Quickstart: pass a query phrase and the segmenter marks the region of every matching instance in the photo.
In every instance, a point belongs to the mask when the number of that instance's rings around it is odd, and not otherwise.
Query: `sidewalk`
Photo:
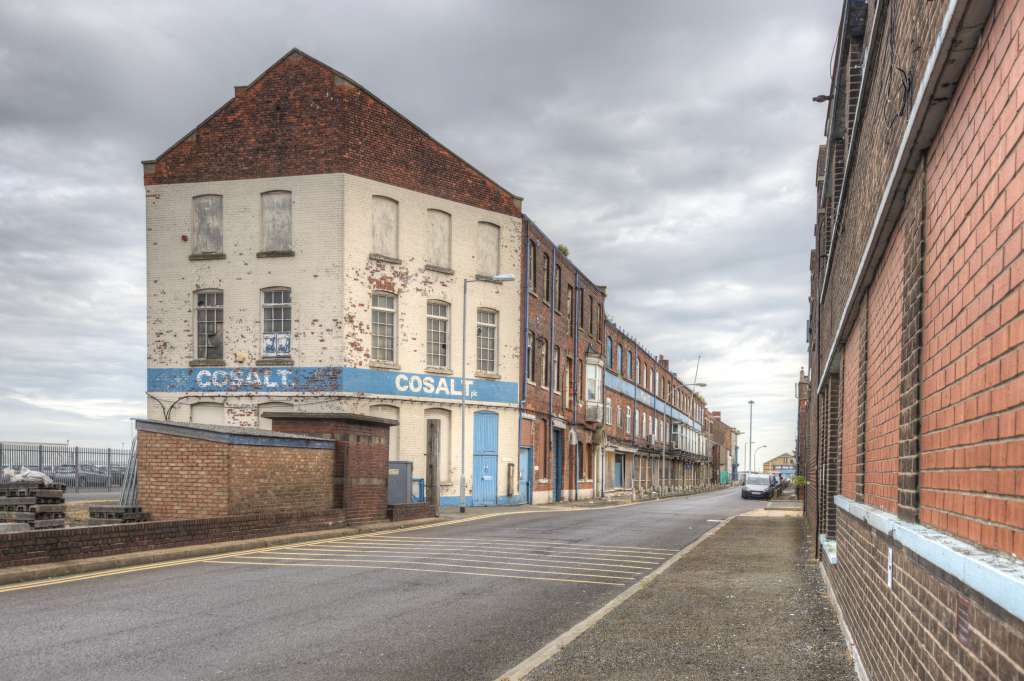
[[[745,678],[766,681],[856,681],[853,665],[813,556],[813,547],[805,535],[803,520],[795,510],[761,510],[735,518],[675,563],[668,570],[527,676],[530,681],[585,679],[701,680]]]

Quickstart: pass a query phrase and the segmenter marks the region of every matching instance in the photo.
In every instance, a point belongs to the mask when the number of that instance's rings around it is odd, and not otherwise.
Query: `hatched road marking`
[[[275,567],[308,567],[393,570],[603,585],[621,587],[630,585],[672,556],[674,552],[653,548],[579,544],[571,542],[522,540],[517,538],[495,537],[465,538],[428,537],[365,536],[322,541],[313,544],[276,547],[250,552],[242,556],[215,556],[204,561],[211,564]]]

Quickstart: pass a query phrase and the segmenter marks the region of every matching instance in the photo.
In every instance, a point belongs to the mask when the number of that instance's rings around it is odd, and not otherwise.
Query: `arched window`
[[[427,265],[431,265],[443,269],[451,269],[451,217],[448,213],[438,210],[427,210],[428,222],[428,247],[426,261]]]
[[[223,360],[223,291],[219,289],[207,289],[195,292],[195,314],[196,350],[195,357],[199,360]]]
[[[200,256],[205,255],[218,255],[223,253],[223,210],[222,195],[201,195],[192,198],[193,216],[192,241],[192,255]]]
[[[398,407],[390,405],[372,405],[369,410],[370,415],[390,419],[396,421],[400,421],[400,413]],[[396,460],[400,459],[400,437],[398,424],[389,428],[389,460]]]
[[[220,425],[224,425],[224,404],[217,402],[198,402],[191,405],[190,412],[190,422],[197,424]]]
[[[395,363],[395,342],[397,298],[393,293],[377,291],[372,294],[371,309],[371,354],[373,359],[380,362]]]
[[[489,373],[497,373],[497,339],[498,313],[494,310],[479,307],[477,311],[477,370]],[[536,357],[531,353],[529,360],[529,379],[533,378],[534,374],[532,365]]]
[[[494,224],[480,221],[477,232],[477,274],[489,277],[496,276],[499,272],[500,254],[500,228]]]
[[[259,426],[261,429],[272,430],[272,420],[263,415],[269,412],[290,412],[294,411],[293,404],[286,402],[266,402],[259,405],[258,409],[259,421]]]
[[[262,248],[262,253],[281,255],[290,254],[292,250],[292,196],[290,191],[272,191],[261,194]]]
[[[394,259],[398,259],[399,218],[398,202],[388,197],[382,196],[372,196],[372,205],[373,254]]]
[[[427,301],[427,334],[426,363],[429,368],[445,369],[449,367],[449,304],[442,301]]]
[[[262,355],[266,358],[285,358],[291,355],[292,307],[291,289],[284,287],[274,287],[262,290],[262,300],[263,334]]]

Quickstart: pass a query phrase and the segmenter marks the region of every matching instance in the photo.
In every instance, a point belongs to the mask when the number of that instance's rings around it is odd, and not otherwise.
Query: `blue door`
[[[497,454],[498,432],[498,415],[493,412],[487,412],[481,411],[474,414],[473,486],[472,493],[472,502],[474,506],[497,505],[498,458]]]
[[[553,429],[553,436],[554,466],[553,497],[553,501],[560,501],[562,497],[563,479],[563,441],[564,431],[557,429]]]
[[[519,460],[518,495],[521,503],[530,503],[530,481],[532,478],[532,469],[531,452],[530,448],[524,447],[520,449]]]
[[[614,479],[613,484],[615,488],[623,488],[623,479],[624,457],[616,453],[614,461]]]

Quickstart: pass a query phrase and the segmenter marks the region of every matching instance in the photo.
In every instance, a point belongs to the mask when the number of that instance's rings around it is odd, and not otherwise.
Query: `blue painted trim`
[[[147,373],[147,391],[152,392],[182,393],[187,392],[233,394],[270,394],[283,392],[368,394],[392,397],[415,397],[457,401],[462,399],[463,384],[461,377],[350,367],[243,367],[225,368],[194,367],[190,368],[148,368]],[[516,406],[519,400],[519,385],[513,381],[503,381],[466,379],[466,398],[474,401]]]
[[[829,540],[825,534],[819,534],[819,543],[822,551],[831,565],[836,565],[838,562],[837,542],[834,540]]]
[[[519,495],[512,497],[498,497],[497,506],[526,505]],[[440,505],[443,507],[458,507],[460,504],[460,499],[458,495],[452,496],[440,496]],[[467,507],[481,506],[473,503],[472,495],[467,493],[466,502]],[[482,507],[494,507],[493,503]]]
[[[833,498],[838,508],[869,525],[986,597],[1017,618],[1024,621],[1024,561],[1018,560],[976,547],[935,529],[899,520],[897,516],[838,495]]]
[[[668,413],[673,420],[683,423],[697,432],[702,432],[702,425],[687,415],[657,398],[652,394],[623,379],[618,375],[606,369],[605,374],[605,387],[629,397],[646,406],[650,407],[660,414]]]

